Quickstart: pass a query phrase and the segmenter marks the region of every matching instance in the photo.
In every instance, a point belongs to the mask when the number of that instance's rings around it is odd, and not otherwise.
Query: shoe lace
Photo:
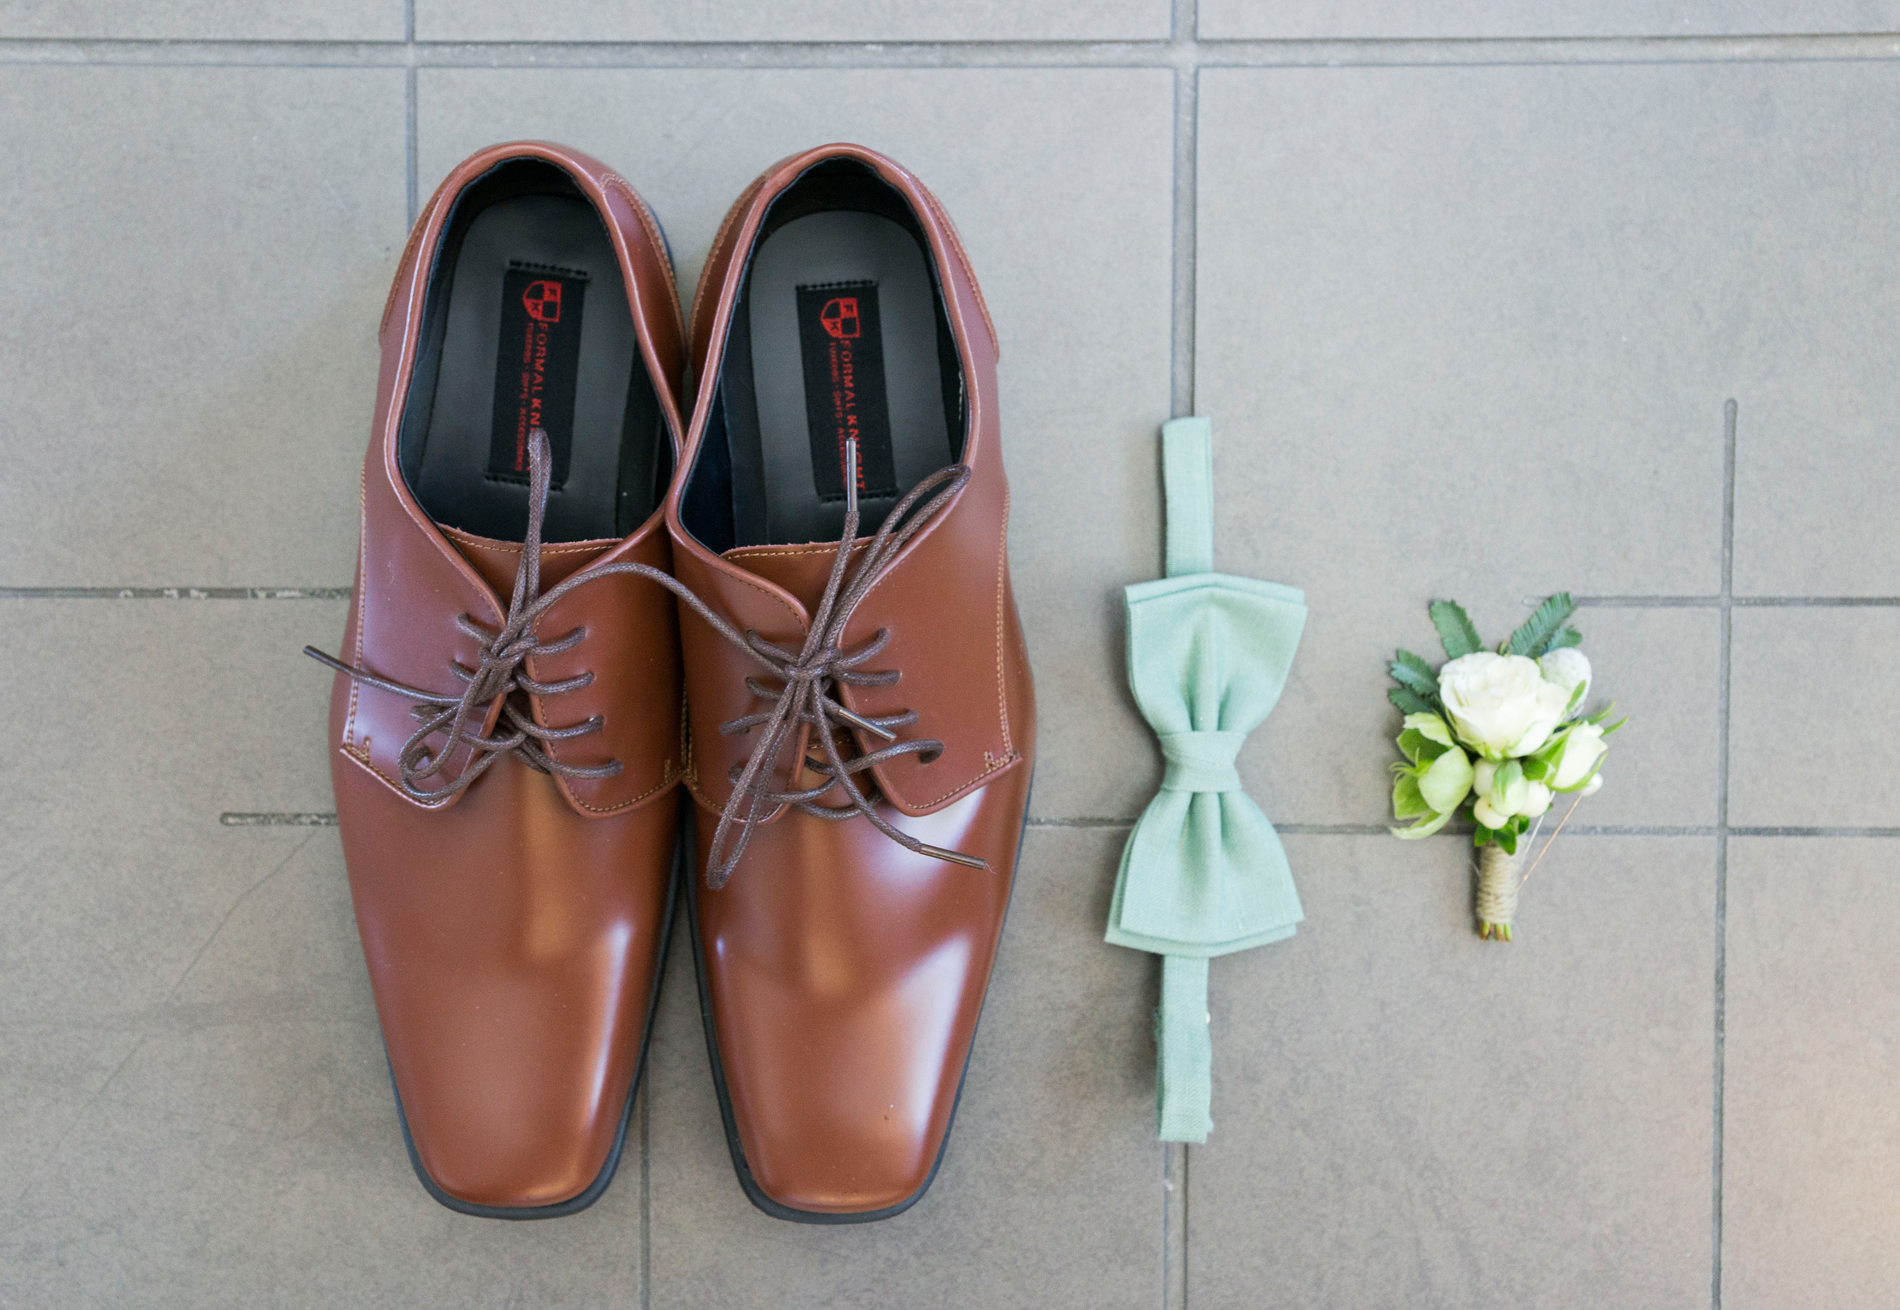
[[[831,822],[861,816],[894,842],[918,854],[978,869],[988,868],[985,860],[921,841],[891,824],[875,807],[876,791],[859,785],[857,774],[907,754],[928,765],[945,749],[938,739],[897,740],[893,730],[917,721],[914,710],[867,718],[850,711],[835,695],[838,686],[889,686],[902,677],[898,670],[869,671],[861,667],[889,645],[890,631],[882,628],[852,650],[842,647],[842,632],[864,596],[891,569],[903,547],[968,483],[969,466],[953,465],[924,478],[891,510],[851,569],[858,519],[856,441],[847,440],[846,515],[827,583],[801,648],[792,650],[737,628],[671,575],[643,564],[623,563],[584,570],[545,593],[539,593],[541,538],[552,463],[547,434],[538,428],[530,436],[530,516],[510,604],[501,629],[490,631],[463,613],[455,626],[483,644],[474,670],[451,659],[451,670],[465,685],[459,697],[435,693],[376,675],[308,646],[305,654],[367,685],[409,698],[419,726],[398,752],[399,782],[407,795],[434,804],[462,792],[503,755],[513,754],[531,769],[570,778],[599,779],[620,773],[621,761],[583,767],[555,759],[544,746],[598,732],[604,723],[599,715],[567,728],[549,728],[536,723],[522,693],[548,697],[591,685],[592,671],[554,683],[537,683],[521,669],[525,659],[570,651],[587,636],[584,626],[549,644],[537,639],[532,626],[560,597],[594,580],[624,574],[644,577],[670,590],[731,645],[748,655],[778,686],[747,675],[746,688],[769,707],[717,725],[721,736],[760,731],[747,760],[728,771],[732,788],[710,843],[706,884],[716,890],[730,878],[760,821],[782,805]],[[803,726],[822,753],[797,762],[820,781],[811,787],[773,786],[776,761]],[[457,743],[468,744],[477,755],[456,779],[432,789],[420,785],[442,770]],[[848,725],[890,744],[847,756],[839,743]],[[845,795],[841,807],[819,804],[835,787]],[[501,713],[493,734],[483,729],[497,700]],[[449,744],[433,753],[426,742],[440,732]]]

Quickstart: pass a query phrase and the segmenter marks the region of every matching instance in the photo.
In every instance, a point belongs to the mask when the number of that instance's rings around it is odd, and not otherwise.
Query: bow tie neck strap
[[[1163,468],[1166,505],[1165,528],[1167,577],[1213,573],[1212,433],[1210,419],[1199,417],[1172,420],[1163,427]]]
[[[1166,765],[1164,779],[1124,846],[1106,937],[1111,943],[1163,955],[1162,1000],[1157,1017],[1159,1134],[1164,1141],[1204,1142],[1211,1125],[1211,1050],[1207,994],[1209,958],[1291,936],[1303,913],[1283,849],[1269,821],[1243,789],[1235,761],[1248,734],[1274,707],[1284,686],[1305,620],[1304,596],[1297,589],[1213,572],[1211,426],[1205,418],[1172,421],[1163,428],[1166,510],[1167,578],[1126,588],[1128,671],[1136,703],[1158,739]]]

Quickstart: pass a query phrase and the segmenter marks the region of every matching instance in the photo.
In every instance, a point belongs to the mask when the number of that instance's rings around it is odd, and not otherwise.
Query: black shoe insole
[[[661,434],[651,428],[652,399],[617,259],[600,219],[586,200],[566,196],[524,195],[497,201],[472,218],[453,260],[434,396],[419,466],[411,482],[419,500],[436,521],[491,539],[522,540],[528,512],[527,438],[535,425],[547,430],[555,458],[544,536],[549,541],[604,539],[628,533],[652,508]]]
[[[954,461],[957,449],[947,423],[935,286],[919,240],[893,220],[862,211],[817,212],[787,222],[759,244],[748,269],[744,311],[735,329],[727,371],[746,369],[756,402],[758,443],[734,441],[733,506],[738,544],[797,543],[837,539],[844,519],[843,435],[857,435],[863,532],[873,530],[899,497],[922,478]]]

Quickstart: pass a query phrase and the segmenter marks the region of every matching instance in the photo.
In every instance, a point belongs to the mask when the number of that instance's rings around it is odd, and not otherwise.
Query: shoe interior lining
[[[833,401],[864,407],[861,432],[860,533],[873,533],[900,497],[925,476],[961,458],[966,412],[961,370],[923,233],[904,198],[857,161],[832,160],[810,169],[772,204],[750,256],[727,336],[715,405],[682,506],[684,525],[708,548],[836,540],[844,519],[840,424]],[[848,370],[839,378],[840,346]]]
[[[419,504],[436,522],[495,540],[521,541],[529,514],[524,442],[531,421],[545,426],[556,451],[543,539],[553,542],[624,537],[653,513],[670,472],[670,444],[653,384],[643,361],[617,258],[599,213],[561,168],[537,159],[504,161],[464,190],[449,220],[425,297],[421,341],[399,437],[400,463]]]

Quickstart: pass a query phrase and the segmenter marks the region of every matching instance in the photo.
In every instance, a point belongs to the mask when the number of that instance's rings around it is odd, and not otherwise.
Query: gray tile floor
[[[1884,700],[1900,672],[1899,343],[1900,7],[1889,3],[1137,0],[559,5],[534,16],[499,2],[0,1],[0,461],[0,648],[13,745],[0,769],[0,1306],[695,1306],[1882,1307],[1900,1303],[1900,988],[1887,957],[1900,922],[1900,759]],[[956,215],[999,321],[1013,551],[1045,719],[1033,828],[955,1138],[934,1191],[900,1219],[860,1230],[790,1227],[753,1212],[730,1177],[685,960],[671,963],[634,1142],[607,1197],[579,1218],[522,1226],[463,1219],[426,1200],[403,1157],[343,877],[321,740],[327,680],[295,652],[336,639],[355,550],[356,473],[374,395],[374,322],[418,196],[477,145],[531,133],[610,159],[654,202],[689,286],[728,200],[773,158],[821,139],[862,139],[915,167]],[[1284,830],[1309,917],[1297,938],[1214,966],[1215,1133],[1204,1148],[1163,1150],[1151,1133],[1153,962],[1100,942],[1117,851],[1160,766],[1120,682],[1119,586],[1159,571],[1158,423],[1191,411],[1216,419],[1219,567],[1305,587],[1313,614],[1285,699],[1242,755],[1247,785]],[[1429,644],[1423,601],[1456,594],[1490,632],[1557,587],[1579,592],[1588,650],[1634,722],[1595,798],[1529,885],[1517,944],[1479,944],[1467,928],[1467,852],[1454,837],[1406,847],[1381,833],[1390,729],[1380,662],[1394,643]]]

